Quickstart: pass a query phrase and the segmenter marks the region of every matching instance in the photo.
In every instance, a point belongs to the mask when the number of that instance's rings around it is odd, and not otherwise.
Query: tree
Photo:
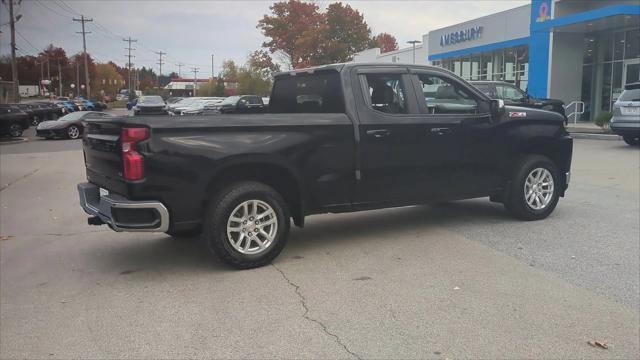
[[[96,94],[115,96],[123,85],[123,77],[117,70],[113,63],[109,62],[109,63],[96,65],[96,77],[92,79],[92,89],[95,89]]]
[[[380,48],[382,53],[398,50],[398,46],[397,41],[395,37],[387,33],[380,33],[371,40],[375,45],[375,46]]]
[[[272,78],[275,73],[280,71],[280,66],[274,63],[272,58],[266,51],[262,50],[257,50],[249,55],[246,66],[249,68],[261,73],[262,77],[266,79],[268,78]]]
[[[350,61],[355,53],[364,50],[368,48],[371,34],[371,30],[365,21],[363,15],[349,6],[339,2],[330,4],[327,9],[325,16],[325,20],[328,28],[324,34],[323,45],[324,49],[318,63],[330,63]]]
[[[225,95],[225,90],[224,79],[220,77],[218,77],[216,83],[216,85],[214,95],[220,97],[224,97]]]
[[[229,82],[233,82],[237,81],[238,73],[238,68],[234,61],[229,59],[224,61],[223,60],[222,69],[219,75],[225,80]]]
[[[51,79],[50,89],[59,95],[68,94],[70,91],[69,83],[70,84],[75,82],[75,71],[69,65],[69,59],[64,49],[50,45],[42,51],[39,55],[42,59],[47,61],[47,66],[46,70]],[[62,80],[63,89],[61,94],[60,92],[60,80]],[[61,74],[62,79],[59,78]]]
[[[303,2],[296,0],[290,0],[275,3],[270,7],[271,15],[266,15],[259,21],[257,26],[269,40],[263,43],[263,47],[267,48],[273,53],[280,51],[287,56],[292,67],[296,68],[313,65],[315,58],[320,51],[321,37],[317,35],[325,31],[324,17],[318,10],[318,6],[312,3]]]

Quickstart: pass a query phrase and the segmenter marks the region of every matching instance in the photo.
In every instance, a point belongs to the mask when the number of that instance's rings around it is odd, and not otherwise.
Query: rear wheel
[[[640,137],[636,136],[624,136],[623,138],[625,142],[629,145],[633,146],[637,146],[640,145]]]
[[[14,123],[10,125],[8,129],[8,132],[11,137],[18,137],[22,136],[23,132],[23,129],[21,125],[17,123]]]
[[[72,125],[67,128],[67,135],[69,139],[78,139],[80,136],[80,130],[76,125]]]
[[[289,211],[285,202],[281,195],[273,189],[265,184],[254,182],[239,182],[229,186],[217,194],[211,201],[205,220],[203,238],[209,250],[216,255],[226,264],[237,268],[244,269],[259,267],[270,263],[283,249],[287,241],[289,230]]]
[[[554,163],[546,157],[538,155],[530,155],[521,159],[514,168],[506,200],[504,204],[508,211],[517,218],[524,220],[537,220],[544,219],[552,213],[556,206],[559,199],[560,189],[561,183],[558,170]]]

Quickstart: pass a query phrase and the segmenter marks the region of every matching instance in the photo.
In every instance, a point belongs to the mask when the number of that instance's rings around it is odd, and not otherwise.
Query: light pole
[[[416,44],[422,43],[420,42],[422,41],[414,40],[410,40],[412,41],[407,41],[408,44],[412,44],[413,50],[413,64],[415,64],[415,48]]]

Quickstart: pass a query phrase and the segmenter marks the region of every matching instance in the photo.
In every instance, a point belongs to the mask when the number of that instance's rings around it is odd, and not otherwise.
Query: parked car
[[[623,137],[624,141],[628,144],[634,146],[640,145],[640,82],[625,85],[624,90],[613,105],[613,115],[610,123],[610,127],[613,132]]]
[[[58,120],[41,122],[36,129],[36,136],[48,139],[57,138],[79,139],[84,132],[84,126],[83,121],[90,118],[96,118],[104,120],[112,118],[113,116],[107,113],[90,111],[77,111],[59,118]]]
[[[66,101],[70,101],[72,100],[68,97],[65,97],[61,96],[56,98],[57,101],[61,101],[66,102]]]
[[[192,236],[201,232],[208,249],[229,265],[241,268],[252,268],[270,263],[284,247],[288,237],[290,220],[302,227],[307,215],[331,212],[344,212],[482,197],[503,203],[510,213],[523,220],[540,220],[550,215],[568,187],[573,142],[563,125],[564,118],[558,113],[522,107],[505,106],[503,100],[491,99],[456,75],[436,67],[413,65],[348,63],[285,72],[275,75],[268,114],[198,116],[186,121],[169,122],[159,117],[119,117],[111,120],[89,119],[83,144],[88,182],[78,184],[80,202],[92,225],[107,224],[116,231],[149,231],[166,232],[173,236]],[[431,100],[415,93],[432,89],[436,96]]]
[[[164,101],[161,96],[143,96],[139,97],[136,103],[133,107],[134,115],[151,115],[149,114],[166,115],[167,113],[167,107]]]
[[[25,103],[21,103],[17,104],[9,104],[19,109],[23,112],[29,117],[30,123],[30,124],[35,126],[39,123],[40,115],[40,114],[37,108],[31,104]]]
[[[138,98],[135,98],[128,101],[126,106],[128,110],[132,110],[135,105],[137,104]]]
[[[518,87],[510,83],[498,81],[471,81],[471,83],[481,91],[491,98],[504,100],[506,105],[510,105],[541,109],[556,112],[564,116],[566,121],[564,102],[558,99],[545,99],[532,97],[526,92],[522,90]]]
[[[222,101],[219,108],[220,113],[224,114],[237,113],[256,113],[265,112],[266,108],[261,97],[254,95],[242,95],[238,96],[231,96]]]
[[[0,134],[12,137],[18,137],[22,136],[24,130],[28,129],[31,120],[28,114],[21,110],[16,105],[0,104]]]
[[[41,101],[43,102],[37,102],[33,104],[37,104],[40,108],[45,110],[45,112],[40,120],[40,121],[47,120],[55,120],[61,116],[65,115],[64,114],[59,107],[57,107],[54,103],[46,101]]]
[[[108,108],[108,106],[105,102],[97,100],[93,99],[95,100],[90,100],[93,105],[94,110],[96,111],[100,111],[104,110]]]

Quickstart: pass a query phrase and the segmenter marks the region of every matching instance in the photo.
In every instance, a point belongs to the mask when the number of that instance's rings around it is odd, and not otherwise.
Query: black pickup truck
[[[573,141],[563,126],[564,116],[544,110],[505,106],[502,100],[493,100],[452,73],[438,68],[412,65],[338,64],[277,74],[267,114],[197,116],[176,120],[170,117],[144,116],[87,120],[83,141],[87,181],[78,185],[81,205],[90,216],[89,224],[107,224],[115,231],[148,231],[165,232],[173,236],[200,236],[209,249],[226,263],[238,268],[250,268],[267,264],[279,254],[287,242],[290,220],[302,228],[306,215],[345,212],[483,197],[503,203],[510,213],[523,220],[542,220],[552,212],[568,187]]]

